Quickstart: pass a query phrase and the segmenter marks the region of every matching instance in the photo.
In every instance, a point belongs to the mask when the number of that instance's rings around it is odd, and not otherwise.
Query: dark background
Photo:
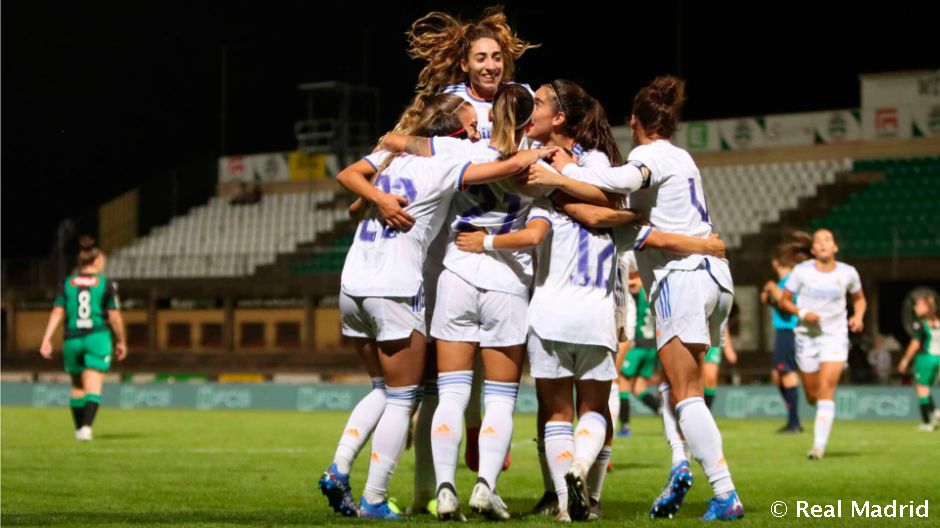
[[[413,20],[435,8],[473,19],[491,2],[371,4],[360,2],[159,2],[4,2],[2,6],[2,251],[5,258],[48,254],[61,220],[91,213],[104,201],[170,172],[205,171],[217,155],[294,150],[292,123],[303,115],[304,101],[295,87],[303,81],[338,80],[369,84],[382,89],[383,124],[390,125],[410,97],[420,65],[406,58],[403,32]],[[605,105],[613,125],[622,124],[634,92],[658,74],[679,74],[688,80],[687,120],[858,107],[858,73],[940,67],[937,8],[924,3],[879,3],[877,7],[792,2],[736,4],[706,2],[606,3],[581,2],[562,4],[509,2],[505,8],[519,36],[543,46],[526,54],[518,65],[517,80],[534,84],[561,77],[579,81]]]

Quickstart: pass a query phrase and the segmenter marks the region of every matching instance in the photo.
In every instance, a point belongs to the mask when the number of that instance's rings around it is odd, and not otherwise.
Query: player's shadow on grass
[[[140,433],[104,433],[95,435],[95,440],[101,440],[105,441],[114,440],[120,440],[135,439],[146,438],[153,435],[149,435]]]
[[[327,526],[350,521],[355,522],[359,519],[346,519],[331,513],[309,511],[254,510],[241,512],[209,511],[187,511],[175,512],[171,511],[149,512],[69,512],[65,511],[22,514],[3,514],[0,520],[4,526],[28,526],[66,524],[85,526],[124,524],[139,525],[218,524],[281,526],[305,525],[322,525]]]
[[[862,456],[862,453],[857,451],[829,451],[825,453],[825,458],[849,458],[858,457]]]

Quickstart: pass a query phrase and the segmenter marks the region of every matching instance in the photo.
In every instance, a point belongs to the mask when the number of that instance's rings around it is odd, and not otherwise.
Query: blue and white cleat
[[[722,499],[715,497],[709,500],[709,508],[701,519],[705,521],[721,520],[726,521],[741,519],[744,515],[743,505],[740,500],[736,492],[732,491],[729,497]]]
[[[359,510],[352,496],[349,475],[345,474],[339,472],[335,464],[332,464],[322,475],[317,485],[325,497],[326,496],[333,511],[348,517],[355,517],[359,516]]]
[[[684,500],[685,495],[691,487],[693,482],[693,478],[688,461],[683,461],[675,466],[670,473],[669,480],[659,496],[654,502],[649,514],[651,518],[672,518],[679,510]]]
[[[403,520],[403,516],[395,512],[390,506],[387,500],[378,504],[369,504],[364,497],[361,497],[359,507],[359,517],[364,519],[383,520]]]

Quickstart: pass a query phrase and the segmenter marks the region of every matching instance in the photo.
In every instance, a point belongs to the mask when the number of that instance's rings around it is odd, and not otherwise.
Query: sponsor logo
[[[556,461],[560,461],[573,460],[573,454],[569,451],[566,450],[557,456],[556,457]]]
[[[371,461],[376,463],[380,463],[380,458],[378,454],[377,453],[373,451],[372,453],[371,451]]]
[[[447,424],[443,424],[437,428],[433,433],[433,435],[438,436],[448,436],[451,434],[451,430]]]
[[[172,401],[172,396],[173,390],[168,388],[157,388],[126,386],[121,388],[119,399],[119,407],[129,409],[144,407],[145,408],[164,408],[169,407]]]
[[[70,397],[70,391],[68,387],[53,386],[45,385],[37,385],[33,388],[32,395],[32,403],[34,407],[68,406]]]
[[[695,150],[707,149],[709,144],[709,131],[707,123],[692,123],[688,125],[687,143],[690,149],[697,149]]]
[[[351,436],[357,439],[360,439],[361,437],[360,433],[359,433],[358,429],[354,428],[350,428],[343,433],[346,435]]]
[[[848,123],[842,113],[832,113],[828,121],[827,128],[828,136],[833,140],[840,141],[846,138],[848,134]]]
[[[354,393],[349,390],[325,387],[325,388],[302,387],[298,390],[297,401],[297,408],[299,411],[306,412],[317,410],[347,410],[353,408],[358,398],[354,398]]]
[[[70,282],[72,286],[80,288],[89,288],[98,286],[100,282],[99,278],[96,276],[87,277],[89,276],[74,276]]]
[[[495,435],[496,431],[492,426],[488,426],[480,433],[483,435]]]
[[[733,132],[733,140],[737,147],[742,148],[747,148],[752,142],[753,138],[751,128],[749,122],[745,120],[740,120],[735,125]]]
[[[896,108],[883,108],[875,110],[875,132],[878,137],[896,137],[899,132],[899,123],[898,112]]]
[[[575,436],[581,436],[579,437],[589,436],[591,435],[590,431],[586,429],[582,429],[577,432]]]
[[[227,409],[245,409],[251,407],[252,399],[252,394],[250,390],[244,389],[221,389],[210,387],[202,387],[197,391],[196,400],[196,408],[203,410],[220,408]]]

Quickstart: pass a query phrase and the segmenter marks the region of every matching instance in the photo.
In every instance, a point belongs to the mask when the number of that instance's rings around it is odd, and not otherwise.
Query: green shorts
[[[914,381],[917,385],[931,386],[936,383],[938,376],[938,369],[940,369],[940,357],[925,353],[920,353],[915,356],[913,373]]]
[[[658,359],[656,348],[639,348],[632,348],[627,354],[621,369],[621,373],[628,378],[633,378],[638,376],[645,379],[651,378],[656,368]]]
[[[84,336],[65,339],[63,353],[66,372],[72,375],[79,375],[87,368],[107,373],[110,367],[112,355],[112,337],[109,331],[98,331]]]
[[[720,365],[722,360],[722,352],[721,347],[710,347],[704,358],[704,363],[712,363]]]

